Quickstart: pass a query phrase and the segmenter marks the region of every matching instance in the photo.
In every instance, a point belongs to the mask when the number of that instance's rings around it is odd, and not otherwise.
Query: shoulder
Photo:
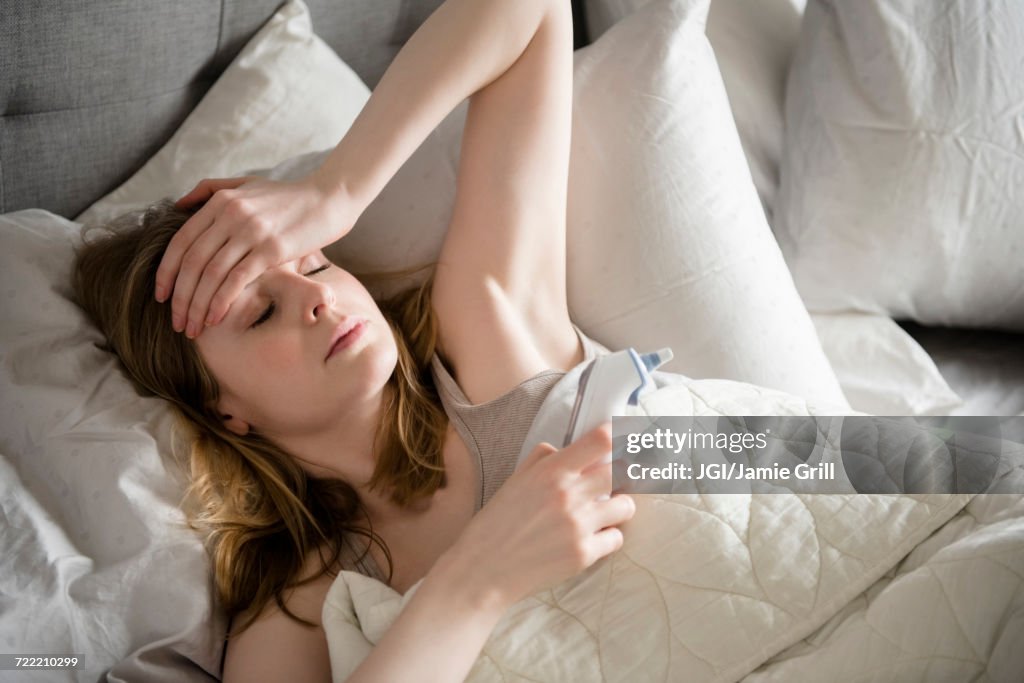
[[[326,639],[321,622],[321,614],[325,598],[334,578],[330,573],[325,573],[311,581],[285,592],[283,602],[290,612],[315,625],[309,626],[299,623],[283,612],[275,602],[269,603],[256,613],[252,610],[238,614],[232,621],[224,662],[223,680],[227,683],[250,680],[273,681],[307,680],[312,681],[330,681],[330,662]],[[308,556],[299,579],[308,578],[317,574],[322,566],[318,553]],[[252,617],[256,617],[244,631],[239,628]]]

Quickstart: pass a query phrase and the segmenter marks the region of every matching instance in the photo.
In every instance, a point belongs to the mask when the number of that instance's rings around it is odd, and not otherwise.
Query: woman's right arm
[[[348,679],[349,683],[391,681],[423,681],[423,671],[431,671],[431,681],[462,681],[465,677],[507,605],[503,598],[479,581],[463,581],[467,574],[447,557],[448,565],[438,561],[379,642]],[[311,628],[294,621],[275,606],[268,606],[251,626],[230,639],[225,658],[222,680],[226,683],[282,683],[295,681],[326,683],[332,680],[328,647],[320,616],[333,576],[325,576],[292,591],[285,601],[288,610],[318,626]]]
[[[631,518],[636,507],[629,495],[619,494],[602,501],[611,490],[611,465],[598,462],[611,451],[611,433],[605,424],[559,452],[547,443],[537,447],[467,527],[454,545],[439,558],[389,629],[347,681],[351,683],[422,681],[427,671],[431,681],[464,681],[498,621],[509,606],[543,588],[556,585],[621,547],[624,538],[617,526]],[[279,613],[275,629],[253,625],[263,634],[246,642],[246,631],[229,651],[224,678],[225,683],[244,680],[243,669],[268,681],[274,663],[293,662],[280,670],[283,680],[330,680],[323,633],[309,634],[302,642],[303,654],[296,650],[299,641],[282,637],[303,628]],[[313,615],[306,611],[322,604],[330,581],[326,581],[299,600],[290,599],[287,606],[308,619]]]
[[[623,534],[616,526],[631,518],[636,508],[631,496],[620,494],[603,501],[600,496],[611,493],[612,465],[598,462],[611,452],[611,433],[606,423],[560,451],[545,443],[536,448],[467,527],[453,546],[437,561],[398,618],[372,652],[348,680],[352,682],[422,681],[427,671],[431,681],[464,681],[498,620],[509,606],[541,589],[551,587],[575,575],[622,546]]]

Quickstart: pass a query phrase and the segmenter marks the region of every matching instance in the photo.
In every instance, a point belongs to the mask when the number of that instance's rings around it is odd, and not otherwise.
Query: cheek
[[[211,353],[207,363],[216,378],[228,391],[255,400],[257,396],[279,393],[290,379],[295,380],[303,371],[296,343],[286,338],[268,335],[265,339],[249,339],[218,347],[215,354]]]
[[[277,376],[282,372],[296,373],[301,371],[301,355],[298,341],[282,336],[263,340],[252,349],[248,371],[266,375]]]

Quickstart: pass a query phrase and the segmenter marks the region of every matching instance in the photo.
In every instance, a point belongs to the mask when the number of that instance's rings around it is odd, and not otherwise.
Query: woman
[[[636,509],[628,495],[605,497],[611,487],[611,467],[600,462],[611,448],[607,424],[560,451],[543,443],[510,475],[507,434],[522,435],[545,392],[561,374],[595,351],[569,320],[565,287],[565,223],[572,84],[571,10],[564,0],[448,0],[426,21],[398,55],[346,136],[313,175],[291,184],[246,178],[205,180],[174,206],[156,206],[135,226],[82,250],[76,271],[79,295],[138,384],[172,401],[193,431],[193,487],[202,505],[197,524],[207,529],[220,600],[233,618],[223,680],[330,680],[327,646],[319,618],[325,595],[339,568],[378,575],[401,593],[423,578],[401,615],[349,680],[379,681],[464,679],[501,614],[513,602],[575,574],[622,546],[621,525]],[[452,220],[433,275],[422,287],[376,303],[359,280],[328,262],[319,248],[342,237],[410,154],[452,108],[470,96]],[[490,412],[488,424],[474,426],[465,419],[475,408]],[[351,539],[361,535],[374,541],[353,559]],[[520,408],[498,418],[495,412],[511,404]],[[108,294],[120,285],[125,294],[112,302]],[[487,447],[504,439],[504,456]]]

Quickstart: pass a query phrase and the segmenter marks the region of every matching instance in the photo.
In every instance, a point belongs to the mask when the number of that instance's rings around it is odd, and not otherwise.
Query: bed
[[[1024,251],[1024,153],[1018,47],[1024,43],[1024,14],[1011,3],[954,3],[963,11],[947,20],[908,0],[873,0],[847,5],[820,0],[591,0],[573,3],[576,51],[569,215],[569,297],[574,321],[607,347],[674,348],[674,371],[697,382],[708,414],[823,414],[1023,416],[1024,412],[1024,295],[1018,263]],[[0,16],[0,375],[0,653],[80,655],[78,669],[0,672],[2,681],[206,681],[219,679],[226,624],[215,603],[201,540],[185,527],[180,502],[184,479],[169,413],[160,402],[136,393],[72,299],[67,276],[80,227],[189,189],[201,178],[253,172],[284,178],[308,171],[345,131],[398,50],[440,0],[233,0],[196,6],[146,1],[83,3],[13,1]],[[652,644],[645,661],[603,666],[628,616],[594,636],[551,625],[543,599],[522,607],[518,624],[501,628],[473,674],[477,680],[945,680],[1019,680],[1024,664],[1018,643],[1024,619],[1024,506],[1019,491],[955,501],[902,501],[874,510],[876,527],[887,530],[885,558],[850,571],[843,598],[800,612],[795,595],[827,580],[839,587],[848,563],[791,587],[782,582],[738,622],[771,637],[746,637],[746,647],[712,647],[737,621],[685,619],[655,633],[702,639],[689,668]],[[354,270],[418,264],[435,254],[450,210],[464,106],[441,122],[344,240],[328,249],[330,258]],[[769,506],[759,508],[763,558],[689,584],[686,600],[697,615],[733,584],[716,582],[732,570],[741,584],[788,551],[807,560],[807,537],[826,548],[818,531]],[[383,628],[402,598],[368,583],[356,604],[340,589],[332,598],[344,609],[367,609],[366,629]],[[704,502],[685,508],[716,520],[734,519],[754,507]],[[933,120],[923,102],[945,104],[957,124]],[[720,548],[721,557],[754,556],[750,544]],[[908,175],[905,158],[944,172]],[[653,615],[669,602],[622,607]],[[975,47],[941,54],[952,43]]]

